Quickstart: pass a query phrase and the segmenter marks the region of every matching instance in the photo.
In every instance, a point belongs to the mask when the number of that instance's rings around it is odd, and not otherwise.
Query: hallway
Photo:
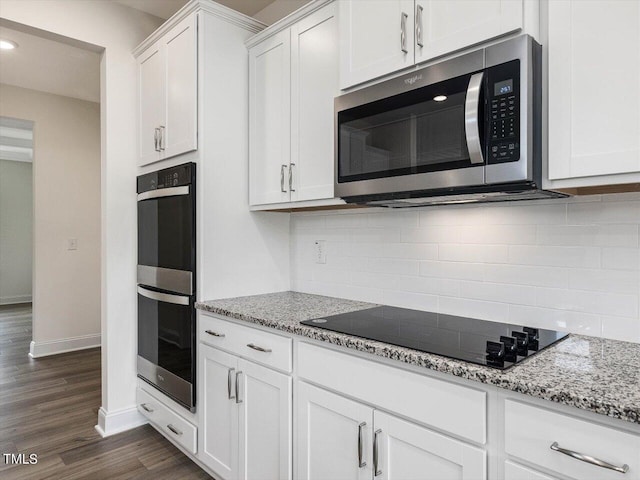
[[[5,456],[0,456],[0,476],[3,480],[106,479],[205,479],[210,477],[148,425],[103,440],[94,429],[101,400],[100,349],[83,350],[34,360],[28,356],[31,333],[31,304],[0,306],[0,454],[27,454],[24,463],[29,462],[29,454],[37,453],[37,465],[7,465]]]

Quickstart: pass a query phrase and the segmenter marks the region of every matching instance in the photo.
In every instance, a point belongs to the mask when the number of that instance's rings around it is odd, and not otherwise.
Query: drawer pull
[[[242,371],[238,371],[236,374],[235,395],[236,404],[240,404],[244,401],[240,398],[240,377],[243,373]]]
[[[229,399],[233,399],[236,397],[235,396],[232,392],[232,377],[235,370],[234,368],[230,368],[228,371],[228,397]]]
[[[149,407],[148,407],[146,403],[143,403],[139,405],[147,412],[150,413],[152,413],[155,411]]]
[[[246,345],[248,347],[261,352],[265,352],[267,353],[272,352],[272,350],[268,348],[264,348],[259,346],[252,343]]]
[[[381,469],[379,469],[379,442],[378,438],[382,431],[383,430],[379,429],[374,432],[373,456],[373,468],[374,478],[380,475],[383,473]]]
[[[225,334],[218,333],[211,330],[205,330],[205,334],[206,333],[210,335],[215,337],[224,338],[225,336]]]
[[[182,435],[182,432],[173,426],[174,425],[168,424],[167,427],[170,431],[179,436]]]
[[[600,460],[594,457],[560,447],[556,441],[549,447],[553,450],[581,461],[604,468],[616,471],[624,474],[628,472],[629,467],[626,463],[622,467],[614,465],[602,460]]]

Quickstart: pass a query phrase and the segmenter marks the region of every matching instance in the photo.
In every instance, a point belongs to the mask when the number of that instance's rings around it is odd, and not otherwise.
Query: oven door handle
[[[480,164],[485,163],[480,140],[481,136],[479,117],[479,102],[484,72],[473,74],[469,81],[466,97],[465,106],[465,133],[469,157],[472,164]]]
[[[166,197],[170,196],[187,195],[190,193],[190,189],[188,185],[186,186],[181,186],[177,187],[165,188],[144,192],[137,195],[137,200],[140,201],[156,198]]]
[[[167,303],[182,305],[188,306],[190,302],[190,297],[188,296],[177,295],[158,292],[146,289],[144,287],[138,286],[138,294],[150,299]]]

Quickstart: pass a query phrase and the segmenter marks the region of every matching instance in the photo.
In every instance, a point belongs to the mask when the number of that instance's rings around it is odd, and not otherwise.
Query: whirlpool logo
[[[420,75],[414,75],[413,77],[407,78],[404,81],[404,83],[408,85],[412,85],[417,82],[417,81],[422,79],[422,74],[418,74]]]

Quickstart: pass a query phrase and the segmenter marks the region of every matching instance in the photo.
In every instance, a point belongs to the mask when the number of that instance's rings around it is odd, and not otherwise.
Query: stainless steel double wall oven
[[[183,164],[137,177],[138,207],[138,265],[137,269],[138,313],[138,347],[137,368],[138,376],[154,386],[190,410],[195,409],[195,344],[196,242],[195,203],[195,163]]]

